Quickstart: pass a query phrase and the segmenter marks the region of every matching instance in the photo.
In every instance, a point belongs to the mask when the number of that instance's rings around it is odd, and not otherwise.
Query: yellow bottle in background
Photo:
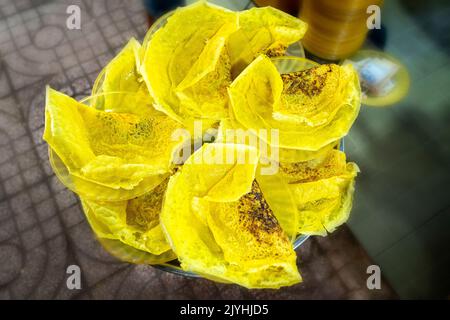
[[[367,12],[367,8],[371,5],[381,5],[383,0],[303,0],[299,15],[301,19],[308,23],[309,27],[307,32],[302,40],[303,45],[307,51],[323,59],[330,60],[340,60],[350,56],[358,50],[364,42],[368,31],[367,20],[370,15]]]

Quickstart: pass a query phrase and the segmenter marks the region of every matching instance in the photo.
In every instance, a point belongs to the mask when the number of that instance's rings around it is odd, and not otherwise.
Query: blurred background
[[[357,182],[354,208],[348,224],[326,238],[312,237],[298,250],[300,267],[304,280],[302,284],[280,290],[248,290],[232,285],[223,285],[204,280],[185,278],[147,266],[134,266],[116,260],[103,250],[94,238],[80,208],[78,199],[58,182],[49,165],[46,144],[42,141],[45,89],[47,84],[78,99],[87,96],[98,73],[132,36],[141,41],[149,27],[160,15],[185,2],[175,0],[92,1],[0,0],[0,299],[47,298],[97,298],[154,298],[315,299],[450,298],[450,255],[448,247],[450,243],[450,60],[450,3],[446,1],[390,0],[383,1],[350,0],[340,1],[318,0],[289,1],[277,0],[216,0],[212,2],[234,10],[241,10],[255,6],[273,5],[310,23],[309,30],[295,54],[321,62],[352,63],[360,70],[365,95],[360,115],[344,143],[349,160],[357,162],[361,169]],[[66,286],[66,267],[72,264],[80,265],[82,272],[82,290],[69,290]],[[373,264],[380,266],[383,277],[381,290],[370,290],[366,287],[367,267]],[[70,29],[66,26],[68,5],[80,6],[81,29]],[[380,6],[380,25],[369,31],[366,19],[377,11],[366,12],[369,5]]]

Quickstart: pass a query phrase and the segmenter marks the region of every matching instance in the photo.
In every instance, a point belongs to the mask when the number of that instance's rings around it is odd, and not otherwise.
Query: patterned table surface
[[[55,299],[116,298],[123,299],[194,298],[303,299],[326,298],[393,298],[398,297],[384,280],[381,290],[368,290],[366,286],[366,269],[372,262],[346,226],[326,238],[311,238],[298,250],[300,267],[304,280],[301,284],[279,290],[249,290],[233,285],[217,284],[207,280],[185,278],[158,270],[150,266],[132,265],[118,261],[106,253],[96,241],[82,213],[78,199],[57,180],[49,165],[46,145],[42,140],[44,121],[44,97],[46,84],[77,98],[87,96],[99,71],[132,36],[142,40],[148,26],[141,1],[90,1],[0,0],[0,274],[0,299]],[[66,285],[66,267],[73,264],[81,266],[82,290],[69,290]],[[66,25],[66,9],[72,3],[81,7],[81,30],[67,30]]]

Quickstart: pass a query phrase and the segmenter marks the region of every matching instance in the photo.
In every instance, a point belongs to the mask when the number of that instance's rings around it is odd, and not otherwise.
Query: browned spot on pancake
[[[285,45],[279,44],[277,45],[272,47],[266,50],[265,53],[269,58],[277,57],[282,56],[285,54],[287,48]]]
[[[320,169],[316,168],[309,167],[303,163],[291,163],[291,164],[283,166],[280,165],[280,169],[283,173],[294,176],[301,173],[305,177],[288,183],[293,184],[310,182],[319,180],[326,177],[326,173],[333,172],[333,164],[329,163],[324,164]]]
[[[257,182],[254,181],[250,192],[240,198],[238,202],[239,221],[241,225],[253,235],[257,241],[263,241],[263,234],[282,233],[282,230],[278,222],[263,195]]]
[[[159,221],[159,215],[161,211],[163,197],[168,183],[168,179],[166,179],[152,191],[144,195],[128,201],[126,211],[126,221],[128,225],[135,227],[143,231],[147,231],[158,225]]]
[[[279,163],[279,169],[280,173],[287,176],[288,182],[290,184],[305,183],[328,178],[339,175],[345,172],[346,166],[345,157],[342,157],[342,153],[335,151],[331,151],[326,157],[319,161],[319,159],[309,161],[293,163]]]
[[[284,86],[283,93],[288,94],[296,94],[301,93],[309,97],[316,96],[320,94],[326,83],[328,76],[332,71],[332,65],[323,65],[315,67],[309,69],[285,74],[281,74],[282,79]]]

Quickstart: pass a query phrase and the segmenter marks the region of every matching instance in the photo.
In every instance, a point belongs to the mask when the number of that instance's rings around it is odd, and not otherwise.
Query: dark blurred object
[[[176,8],[180,6],[183,6],[185,2],[184,0],[144,0],[143,2],[145,7],[148,14],[149,19],[148,20],[150,25],[159,17],[163,15],[163,14]]]
[[[258,6],[262,7],[263,6],[271,6],[275,8],[279,9],[290,14],[294,16],[297,16],[300,7],[301,1],[302,0],[255,0],[254,3]]]
[[[381,5],[382,0],[343,0],[339,1],[331,0],[303,0],[300,12],[300,18],[309,24],[309,28],[302,42],[306,50],[310,52],[314,55],[323,59],[335,61],[348,57],[357,51],[365,41],[368,30],[367,25],[367,19],[371,15],[367,13],[367,8],[371,5]]]
[[[450,1],[446,0],[421,1],[417,0],[415,1],[409,0],[403,0],[400,2],[407,12],[411,14],[412,18],[415,19],[418,24],[427,35],[431,39],[449,55],[450,55]]]
[[[386,44],[387,38],[387,31],[385,27],[381,23],[381,28],[379,29],[374,29],[369,31],[367,37],[370,42],[375,46],[380,49],[383,50]]]

